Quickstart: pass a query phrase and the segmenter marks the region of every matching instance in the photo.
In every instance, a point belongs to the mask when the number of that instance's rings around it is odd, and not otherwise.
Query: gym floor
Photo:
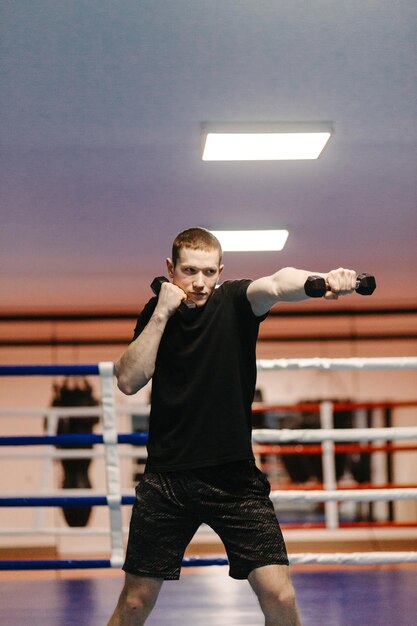
[[[416,623],[417,607],[417,568],[412,566],[382,567],[362,568],[293,570],[292,577],[296,589],[303,626],[411,626]],[[32,575],[28,578],[2,579],[0,586],[0,624],[7,626],[104,626],[113,610],[123,582],[123,576],[112,572],[107,576],[100,576],[91,570],[91,576],[83,575],[77,578],[60,577],[44,579]],[[165,582],[157,604],[146,626],[260,626],[264,623],[256,599],[247,582],[230,579],[224,567],[211,566],[183,570],[180,582]]]

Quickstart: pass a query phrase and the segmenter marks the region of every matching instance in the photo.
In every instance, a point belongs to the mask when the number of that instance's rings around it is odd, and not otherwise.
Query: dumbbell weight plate
[[[376,281],[374,276],[364,273],[357,276],[357,280],[356,293],[363,295],[371,295],[375,291],[376,287]]]

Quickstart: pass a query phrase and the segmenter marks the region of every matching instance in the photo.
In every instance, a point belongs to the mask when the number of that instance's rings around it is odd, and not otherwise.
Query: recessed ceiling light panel
[[[261,160],[309,160],[318,158],[333,132],[331,124],[326,122],[313,124],[305,123],[245,124],[203,124],[203,149],[202,160],[207,161],[238,161]]]
[[[278,251],[282,250],[287,240],[289,234],[287,230],[246,230],[234,231],[230,230],[222,231],[211,230],[212,234],[220,241],[223,251]]]

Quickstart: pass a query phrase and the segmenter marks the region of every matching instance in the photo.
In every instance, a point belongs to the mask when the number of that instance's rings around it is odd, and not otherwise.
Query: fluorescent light
[[[256,160],[288,160],[317,159],[330,137],[330,133],[319,133],[309,134],[305,133],[289,134],[211,134],[207,135],[203,156],[203,161],[228,161],[235,160],[239,161]]]
[[[282,250],[287,240],[289,234],[287,230],[266,230],[214,231],[213,229],[212,234],[220,240],[223,251],[278,251]]]
[[[202,159],[206,161],[228,161],[235,160],[239,161],[256,160],[286,160],[317,159],[331,136],[332,130],[330,123],[310,123],[240,124],[207,124],[203,126],[204,144]]]

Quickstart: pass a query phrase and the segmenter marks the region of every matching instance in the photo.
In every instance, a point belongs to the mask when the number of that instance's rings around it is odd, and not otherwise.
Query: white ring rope
[[[294,553],[289,555],[289,560],[291,565],[319,564],[348,565],[365,565],[388,564],[411,563],[417,563],[417,552],[354,552],[352,553],[334,553],[330,554],[324,553]]]
[[[277,443],[292,442],[315,443],[326,441],[344,442],[373,441],[378,440],[382,441],[415,439],[417,436],[417,427],[395,427],[397,428],[343,429],[283,429],[279,430],[269,429],[257,429],[252,432],[253,441],[257,443]]]
[[[281,359],[257,360],[257,367],[258,371],[267,371],[288,369],[293,370],[318,369],[323,370],[378,370],[401,369],[417,369],[417,357],[385,357],[381,358],[315,358],[293,359]]]
[[[417,499],[417,489],[413,488],[405,488],[377,489],[368,489],[324,490],[277,490],[271,492],[270,497],[273,502],[280,503],[329,502],[344,502],[348,501],[363,502],[373,502],[401,500],[410,500]]]

